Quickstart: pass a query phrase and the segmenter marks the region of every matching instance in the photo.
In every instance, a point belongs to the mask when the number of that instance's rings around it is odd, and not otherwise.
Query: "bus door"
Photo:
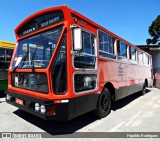
[[[73,75],[73,82],[75,95],[76,94],[87,92],[94,91],[97,89],[97,57],[96,42],[96,38],[94,34],[90,32],[84,30],[78,27],[75,27],[73,30],[73,51],[72,55],[73,61],[73,66],[75,70],[74,74]]]

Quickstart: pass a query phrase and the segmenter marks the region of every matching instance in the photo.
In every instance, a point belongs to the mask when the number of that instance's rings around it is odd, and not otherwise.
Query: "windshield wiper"
[[[31,59],[32,71],[33,73],[35,71],[34,60],[33,60],[35,56],[37,49],[38,46],[36,46],[36,48],[33,54]]]
[[[28,54],[29,50],[29,48],[26,53],[22,58],[18,65],[13,69],[13,72],[15,72],[15,71],[19,66],[22,62],[23,60],[24,62],[24,60]]]

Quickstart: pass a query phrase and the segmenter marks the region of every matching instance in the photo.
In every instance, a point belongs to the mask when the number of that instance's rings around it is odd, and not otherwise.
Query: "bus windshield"
[[[25,39],[21,40],[18,44],[18,46],[14,60],[12,68],[14,69],[17,68],[32,68],[33,66],[36,68],[47,68],[48,65],[53,53],[60,36],[62,31],[63,26],[58,26],[60,27],[57,27],[48,31],[41,33]]]

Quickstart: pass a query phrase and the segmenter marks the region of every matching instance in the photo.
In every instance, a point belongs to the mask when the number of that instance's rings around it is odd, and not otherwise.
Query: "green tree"
[[[158,44],[160,47],[160,16],[159,14],[155,20],[154,20],[150,26],[149,25],[148,31],[151,37],[152,38],[147,39],[146,41],[147,45],[154,44]]]

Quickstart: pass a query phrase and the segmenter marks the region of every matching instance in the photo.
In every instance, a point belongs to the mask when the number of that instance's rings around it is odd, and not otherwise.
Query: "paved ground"
[[[105,118],[99,120],[95,118],[90,114],[86,114],[82,116],[68,122],[63,122],[45,121],[39,118],[27,113],[20,110],[15,107],[10,105],[5,102],[5,98],[0,98],[0,132],[47,132],[47,134],[52,136],[53,133],[58,132],[62,133],[65,132],[72,132],[70,133],[81,132],[90,133],[94,136],[99,133],[91,133],[94,132],[160,132],[160,90],[155,88],[149,89],[147,94],[143,96],[139,96],[139,94],[135,94],[128,97],[117,102],[116,105],[112,106],[112,110],[110,114]],[[83,133],[81,136],[83,137]]]

